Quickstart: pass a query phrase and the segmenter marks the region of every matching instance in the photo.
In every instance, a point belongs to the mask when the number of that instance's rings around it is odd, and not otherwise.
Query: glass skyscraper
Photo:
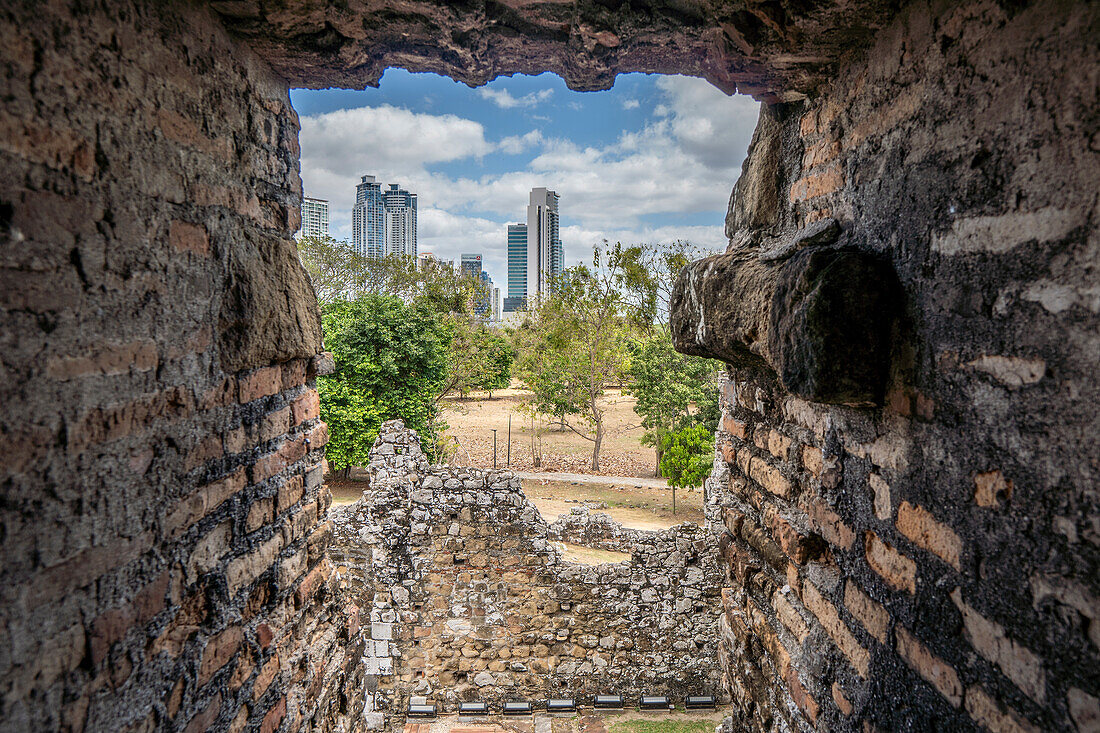
[[[384,193],[385,255],[402,255],[414,258],[417,254],[417,195],[400,188],[397,184],[390,184],[389,189]]]
[[[352,211],[353,227],[353,249],[361,255],[373,258],[380,258],[385,254],[384,241],[384,213],[385,205],[380,183],[371,175],[364,175],[356,188],[356,203]]]
[[[509,225],[507,231],[507,247],[508,277],[507,288],[508,296],[505,300],[504,310],[510,312],[519,309],[526,298],[527,292],[527,246],[528,232],[526,224],[519,223]]]
[[[564,264],[564,256],[559,234],[558,194],[546,188],[542,187],[532,189],[527,214],[526,293],[528,299],[549,293],[552,278],[562,273]]]

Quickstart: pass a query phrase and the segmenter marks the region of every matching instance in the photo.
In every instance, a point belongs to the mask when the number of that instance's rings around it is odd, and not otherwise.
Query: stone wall
[[[726,681],[736,704],[732,730],[1098,730],[1100,723],[1100,470],[1098,445],[1100,388],[1100,258],[1096,181],[1100,180],[1097,84],[1100,13],[1094,4],[943,3],[910,4],[865,58],[847,67],[810,103],[763,108],[750,159],[730,201],[730,252],[692,268],[681,283],[679,347],[723,357],[730,365],[714,474],[707,486],[707,519],[723,546],[728,577],[721,623]],[[832,318],[845,308],[878,309],[892,289],[898,316],[874,346],[884,379],[856,362],[854,336]],[[833,267],[843,249],[885,269],[885,279],[844,276],[842,300]]]
[[[330,728],[358,705],[356,654],[344,651],[351,618],[333,606],[321,519],[329,504],[319,474],[327,428],[319,422],[314,377],[324,367],[316,302],[288,235],[298,227],[297,121],[284,84],[248,51],[229,39],[214,16],[200,6],[172,3],[13,3],[0,9],[0,294],[2,362],[0,369],[0,432],[5,450],[0,479],[0,719],[5,730],[87,731]]]
[[[401,714],[410,696],[429,696],[451,710],[464,700],[540,699],[556,695],[590,696],[602,692],[671,694],[718,693],[717,623],[720,575],[715,546],[701,526],[687,524],[646,535],[618,548],[632,553],[629,562],[588,566],[565,563],[548,535],[548,526],[510,472],[429,466],[415,434],[396,421],[385,424],[371,455],[369,494],[360,502],[331,511],[336,536],[331,553],[346,590],[356,604],[371,611],[371,637],[365,664],[380,707]]]

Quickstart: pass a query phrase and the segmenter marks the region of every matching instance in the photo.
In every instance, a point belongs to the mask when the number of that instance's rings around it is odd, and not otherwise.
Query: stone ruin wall
[[[727,577],[720,623],[726,682],[736,704],[731,731],[891,730],[1100,731],[1100,465],[1097,460],[1100,344],[1100,252],[1096,183],[1100,178],[1097,84],[1100,19],[1095,5],[1054,3],[1007,7],[992,3],[914,3],[897,18],[862,62],[842,71],[815,101],[764,108],[750,155],[730,202],[730,252],[695,268],[683,284],[680,348],[722,357],[730,364],[713,476],[707,483],[706,514],[722,545]],[[899,317],[880,363],[890,365],[877,406],[848,407],[801,396],[853,389],[835,373],[858,369],[858,354],[818,320],[788,321],[787,342],[770,340],[768,309],[797,315],[815,292],[830,292],[829,273],[811,260],[842,246],[869,253],[894,274]],[[857,314],[881,301],[882,284],[863,277],[842,283]],[[756,286],[725,295],[697,317],[691,310],[734,281]]]
[[[510,472],[428,465],[415,434],[397,421],[385,424],[371,455],[369,492],[357,503],[331,511],[336,536],[331,553],[345,592],[362,610],[364,629],[371,628],[364,665],[379,708],[390,711],[390,722],[400,722],[410,696],[424,696],[453,711],[459,701],[483,700],[496,705],[507,698],[541,700],[553,696],[589,697],[605,691],[636,697],[642,694],[720,694],[717,636],[720,573],[714,544],[702,527],[687,524],[647,534],[617,548],[632,554],[629,562],[585,566],[563,561],[544,521]]]
[[[0,9],[0,97],[0,308],[3,312],[0,429],[4,453],[0,510],[0,728],[19,731],[91,731],[332,729],[344,714],[354,719],[363,700],[355,653],[345,638],[355,620],[333,604],[321,467],[327,430],[319,420],[314,377],[325,369],[316,301],[289,237],[299,219],[298,122],[283,81],[225,33],[212,13],[197,6],[166,3],[47,4],[16,1]]]

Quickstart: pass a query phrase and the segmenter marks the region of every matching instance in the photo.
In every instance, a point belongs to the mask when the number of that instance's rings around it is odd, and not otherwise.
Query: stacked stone
[[[587,507],[572,507],[570,513],[561,516],[548,526],[548,538],[556,542],[564,542],[613,551],[628,552],[635,543],[644,541],[654,533],[625,527],[604,513],[594,513]]]
[[[411,696],[431,696],[449,706],[474,698],[497,702],[516,696],[541,698],[558,694],[590,695],[613,689],[627,694],[717,692],[719,675],[715,621],[721,576],[715,561],[717,550],[704,529],[692,524],[637,536],[629,563],[582,566],[565,563],[552,542],[548,525],[522,492],[520,482],[511,472],[428,465],[414,433],[395,422],[385,424],[371,453],[371,492],[363,501],[332,513],[338,554],[346,566],[347,588],[357,591],[356,602],[372,609],[371,637],[365,662],[377,688],[378,706],[399,714]],[[368,544],[369,554],[355,547]]]

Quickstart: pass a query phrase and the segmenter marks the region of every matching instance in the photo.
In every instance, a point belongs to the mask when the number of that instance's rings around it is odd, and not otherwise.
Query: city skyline
[[[351,246],[359,254],[374,258],[397,254],[416,258],[418,252],[417,208],[418,196],[392,182],[385,191],[374,174],[363,174],[356,188],[356,202],[352,212],[352,235]]]
[[[339,240],[352,238],[351,212],[357,183],[365,172],[419,194],[417,249],[435,252],[442,260],[457,260],[462,252],[485,252],[484,267],[506,295],[508,288],[507,252],[503,246],[508,224],[525,223],[530,189],[544,185],[561,195],[560,239],[566,244],[568,265],[587,260],[593,246],[605,240],[627,244],[687,239],[714,250],[725,247],[723,224],[729,195],[760,110],[750,98],[728,97],[699,79],[628,74],[617,77],[611,91],[571,92],[556,75],[502,77],[477,90],[438,76],[389,69],[378,87],[364,90],[293,90],[290,96],[301,118],[301,176],[308,195],[330,201],[330,235]]]

